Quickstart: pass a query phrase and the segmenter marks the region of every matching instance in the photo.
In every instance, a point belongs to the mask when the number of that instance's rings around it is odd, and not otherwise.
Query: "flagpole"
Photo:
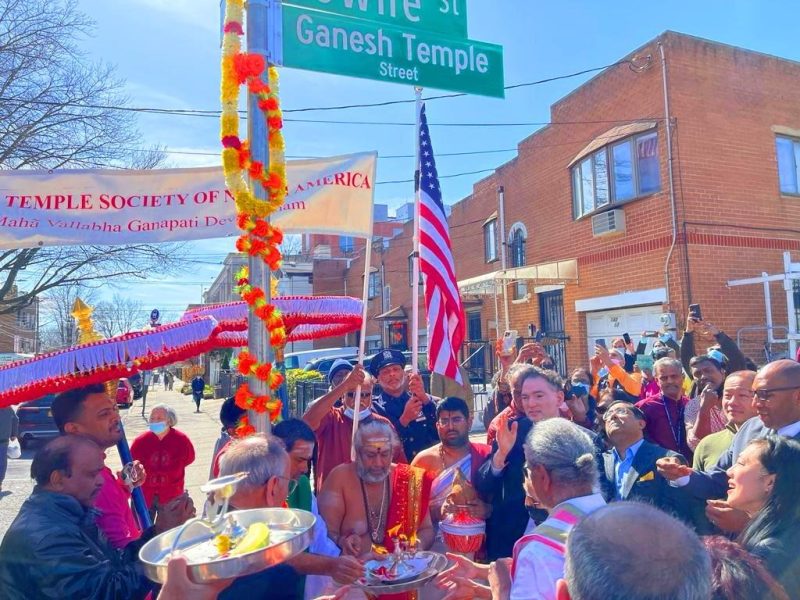
[[[415,87],[416,104],[415,127],[415,193],[412,262],[412,331],[411,335],[412,345],[411,359],[412,363],[412,373],[418,373],[419,337],[419,254],[420,204],[420,113],[422,106],[422,87]]]
[[[371,234],[366,239],[364,270],[364,279],[362,297],[362,319],[359,342],[358,364],[363,366],[365,354],[366,331],[367,323],[369,282],[370,276],[372,247],[373,239]],[[359,414],[361,406],[360,400],[361,386],[359,385],[355,391],[355,400],[351,444],[351,460],[356,461],[355,450],[355,437],[359,423]]]

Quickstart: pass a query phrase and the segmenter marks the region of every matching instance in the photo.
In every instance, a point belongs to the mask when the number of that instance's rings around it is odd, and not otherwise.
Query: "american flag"
[[[420,270],[423,276],[427,320],[428,366],[430,370],[462,383],[457,355],[464,338],[464,312],[457,284],[446,215],[441,194],[425,111],[425,105],[421,104],[419,119],[419,151],[420,161],[418,178],[420,210],[419,234]]]

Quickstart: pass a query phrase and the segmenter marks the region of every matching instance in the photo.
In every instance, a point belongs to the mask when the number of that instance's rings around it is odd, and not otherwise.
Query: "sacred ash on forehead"
[[[379,451],[386,447],[391,448],[391,437],[372,437],[364,440],[363,443],[364,448],[374,449]]]

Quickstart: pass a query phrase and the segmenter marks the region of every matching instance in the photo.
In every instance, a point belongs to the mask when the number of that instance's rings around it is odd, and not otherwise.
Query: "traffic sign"
[[[274,61],[289,67],[475,94],[504,98],[502,47],[498,45],[449,37],[415,28],[403,27],[292,6],[282,5],[283,45],[282,60]]]
[[[314,9],[341,16],[365,19],[375,22],[418,30],[440,33],[453,38],[467,38],[467,0],[286,0],[283,5],[291,5],[303,8]]]

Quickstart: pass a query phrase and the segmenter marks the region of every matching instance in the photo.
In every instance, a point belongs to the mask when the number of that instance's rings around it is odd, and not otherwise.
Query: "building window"
[[[339,236],[339,247],[341,252],[345,254],[352,254],[354,250],[354,238],[350,236]]]
[[[380,281],[379,272],[375,271],[369,274],[368,295],[368,299],[373,299],[380,296],[381,290],[381,285]]]
[[[21,311],[17,313],[17,327],[28,330],[33,330],[35,327],[35,313],[28,311]]]
[[[573,194],[573,212],[575,219],[599,210],[608,205],[622,203],[660,190],[660,178],[658,154],[658,133],[652,132],[628,138],[595,151],[572,167],[571,175]]]
[[[780,190],[783,193],[796,195],[800,194],[800,140],[779,136],[776,139],[776,144]]]
[[[522,223],[515,223],[512,227],[509,233],[509,260],[511,268],[523,267],[526,263],[525,247],[527,235],[526,229]],[[527,293],[527,284],[523,281],[518,281],[514,286],[514,299],[522,299]]]
[[[800,280],[795,279],[793,282],[793,289],[795,309],[796,329],[800,329]]]
[[[498,260],[497,225],[497,220],[493,219],[483,226],[485,262],[488,263]]]
[[[383,346],[380,336],[370,336],[365,339],[365,354],[369,355],[377,353]]]
[[[408,326],[406,322],[402,321],[388,323],[388,329],[389,347],[393,349],[402,350],[408,350],[408,338],[407,334]]]

